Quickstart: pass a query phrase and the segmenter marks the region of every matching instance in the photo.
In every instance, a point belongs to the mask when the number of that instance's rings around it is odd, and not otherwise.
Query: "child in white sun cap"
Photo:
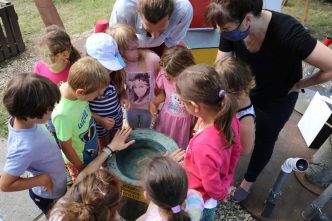
[[[100,150],[110,142],[116,131],[122,128],[123,120],[123,116],[120,101],[123,94],[125,95],[121,70],[126,66],[118,50],[118,47],[115,41],[110,35],[103,33],[96,33],[88,37],[85,45],[88,55],[96,59],[109,71],[110,79],[110,83],[104,93],[99,95],[95,100],[89,102],[92,115],[97,124],[98,139]],[[126,102],[126,97],[124,96],[123,97],[124,102]]]

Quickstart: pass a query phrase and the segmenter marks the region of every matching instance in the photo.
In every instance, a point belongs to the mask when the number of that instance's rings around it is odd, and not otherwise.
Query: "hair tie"
[[[181,209],[180,205],[178,205],[171,208],[173,214],[179,213],[181,210]]]
[[[226,91],[224,90],[220,90],[218,94],[220,99],[223,99],[226,95]]]

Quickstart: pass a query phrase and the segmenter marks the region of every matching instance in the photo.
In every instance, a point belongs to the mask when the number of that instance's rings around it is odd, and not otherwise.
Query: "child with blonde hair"
[[[204,207],[204,203],[201,194],[197,191],[192,189],[188,189],[188,179],[185,170],[174,160],[168,157],[163,156],[159,156],[151,159],[145,170],[143,181],[144,195],[147,200],[151,200],[149,207],[146,213],[137,220],[143,220],[148,221],[157,220],[168,221],[166,220],[179,221],[200,221]]]
[[[156,77],[160,69],[159,61],[160,59],[158,55],[148,50],[138,49],[138,39],[133,28],[124,24],[117,24],[110,27],[107,32],[114,38],[118,45],[121,54],[125,60],[127,65],[124,69],[126,82],[126,91],[127,97],[130,103],[126,110],[126,118],[128,125],[132,128],[149,128],[152,122],[152,118],[149,112],[149,102],[154,98]]]
[[[121,56],[118,51],[118,47],[114,39],[109,35],[105,33],[95,33],[87,38],[86,45],[87,54],[95,59],[107,70],[109,78],[109,83],[105,91],[95,99],[89,102],[93,117],[97,123],[97,129],[99,146],[103,147],[108,144],[113,137],[117,130],[121,129],[123,124],[123,115],[121,107],[121,103],[125,94],[121,70],[126,66]]]
[[[98,149],[96,129],[96,124],[92,117],[88,102],[103,94],[109,83],[109,77],[107,72],[103,66],[95,59],[90,57],[83,57],[72,65],[69,73],[68,82],[61,85],[60,89],[62,97],[59,103],[55,108],[52,114],[52,121],[55,127],[56,133],[59,140],[63,155],[73,181],[74,181],[80,171],[95,158]]]
[[[240,131],[241,143],[243,148],[241,154],[242,155],[246,155],[250,154],[254,145],[255,135],[255,113],[254,108],[251,102],[249,95],[250,90],[255,87],[255,81],[251,71],[248,65],[247,65],[239,59],[234,57],[230,57],[216,62],[215,68],[222,80],[227,86],[227,92],[233,94],[237,99],[238,108],[236,116],[239,120],[240,124]]]
[[[134,140],[127,142],[125,142],[131,131],[131,128],[123,128],[116,133],[111,143],[106,146],[96,159],[93,160],[79,175],[75,183],[59,201],[56,204],[50,213],[50,221],[62,221],[81,220],[79,221],[106,220],[111,221],[118,220],[119,216],[117,210],[120,206],[122,196],[121,185],[120,181],[108,170],[101,168],[102,164],[110,157],[112,157],[112,153],[116,151],[120,151],[126,148],[135,142]]]
[[[203,123],[201,129],[191,139],[187,148],[183,165],[187,173],[189,182],[189,188],[199,191],[203,195],[204,203],[203,220],[214,220],[215,209],[218,201],[221,201],[228,197],[230,187],[232,183],[236,164],[241,152],[241,147],[239,129],[239,122],[235,115],[237,108],[237,103],[235,98],[231,94],[226,92],[226,88],[214,68],[201,64],[192,66],[186,69],[177,77],[176,84],[177,91],[187,111],[197,117],[201,118]]]
[[[194,123],[194,118],[185,108],[176,91],[176,80],[179,74],[186,68],[195,64],[193,56],[190,51],[190,50],[182,46],[174,46],[174,47],[167,49],[162,56],[160,62],[163,69],[160,72],[156,82],[157,86],[161,91],[150,103],[150,112],[152,116],[157,117],[155,129],[169,136],[174,139],[180,148],[185,149],[188,144],[192,127]],[[163,102],[165,102],[158,116],[157,118],[158,106]]]

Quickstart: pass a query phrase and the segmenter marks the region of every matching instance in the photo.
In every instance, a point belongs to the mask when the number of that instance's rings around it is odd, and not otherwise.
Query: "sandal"
[[[232,196],[232,200],[237,203],[238,203],[246,199],[248,196],[250,192],[251,191],[246,191],[246,190],[239,186],[235,191],[234,195]]]

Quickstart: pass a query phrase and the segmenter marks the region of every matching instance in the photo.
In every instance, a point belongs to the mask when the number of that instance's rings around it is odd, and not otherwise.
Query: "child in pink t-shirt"
[[[165,51],[161,59],[161,65],[163,68],[158,75],[156,83],[158,88],[161,89],[160,93],[150,103],[150,113],[156,117],[159,105],[163,102],[165,102],[156,120],[155,129],[169,136],[174,139],[180,148],[185,149],[187,146],[189,141],[191,128],[193,124],[194,118],[192,115],[187,112],[176,91],[176,78],[181,72],[181,71],[190,66],[195,64],[194,59],[189,49],[182,46],[175,46]]]
[[[41,36],[40,41],[38,45],[39,48],[37,50],[41,60],[39,60],[35,63],[33,72],[37,74],[45,77],[49,79],[54,83],[58,85],[62,83],[67,81],[69,70],[71,65],[80,58],[79,52],[72,46],[70,37],[64,30],[59,27],[55,25],[51,25],[46,28],[46,32]]]
[[[158,55],[148,50],[138,49],[138,40],[135,32],[133,28],[124,24],[117,24],[110,27],[107,32],[114,38],[118,45],[119,52],[126,61],[126,67],[124,68],[125,74],[125,80],[127,100],[122,101],[126,108],[126,118],[128,125],[132,128],[149,128],[152,121],[152,117],[149,112],[149,103],[154,98],[155,88],[155,83],[157,75],[160,70],[160,66],[159,63],[160,59]]]
[[[235,115],[237,110],[237,103],[236,98],[232,95],[226,92],[223,83],[214,68],[202,64],[189,67],[182,72],[177,78],[176,85],[178,94],[188,112],[202,119],[203,124],[201,128],[190,141],[186,151],[184,162],[184,167],[187,173],[189,181],[189,188],[197,190],[202,194],[205,204],[205,208],[203,212],[203,220],[214,220],[214,215],[217,202],[225,199],[229,194],[230,187],[233,181],[233,177],[236,164],[241,152],[241,145],[239,131],[239,122]]]
[[[40,38],[38,45],[37,53],[41,60],[35,61],[33,72],[49,79],[54,83],[60,86],[62,83],[67,82],[70,66],[80,58],[79,52],[72,46],[70,36],[61,28],[55,25],[52,25],[47,27],[44,34]],[[50,131],[54,136],[57,139],[54,126],[49,118],[48,123],[48,127]]]

